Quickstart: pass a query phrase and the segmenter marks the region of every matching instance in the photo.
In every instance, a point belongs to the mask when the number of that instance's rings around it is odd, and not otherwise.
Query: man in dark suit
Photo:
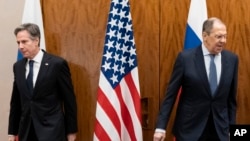
[[[47,53],[39,48],[40,38],[40,32],[39,27],[35,24],[27,23],[19,26],[14,31],[19,50],[20,50],[24,58],[14,64],[13,70],[14,72],[14,79],[12,95],[10,104],[9,125],[8,131],[9,137],[9,141],[15,141],[15,136],[18,135],[20,141],[75,141],[77,129],[77,110],[76,101],[73,88],[70,71],[67,62],[61,58]]]
[[[225,47],[227,34],[225,25],[219,18],[210,18],[204,22],[202,33],[203,43],[199,47],[181,52],[178,56],[176,60],[170,82],[157,119],[156,128],[154,135],[154,141],[163,141],[165,138],[165,130],[167,126],[173,106],[176,100],[180,87],[182,90],[179,99],[173,130],[173,134],[175,135],[177,141],[229,141],[229,125],[235,123],[236,117],[236,100],[238,71],[238,59],[237,55],[222,49]],[[211,79],[210,76],[216,76]],[[212,80],[216,80],[214,82],[210,83]]]

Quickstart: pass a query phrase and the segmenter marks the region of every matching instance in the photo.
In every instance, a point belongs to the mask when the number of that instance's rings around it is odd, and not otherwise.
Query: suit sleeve
[[[236,56],[235,62],[233,76],[234,74],[232,82],[230,89],[230,93],[228,99],[228,108],[229,120],[229,124],[235,124],[236,122],[236,116],[237,102],[236,98],[237,96],[237,91],[238,75],[238,57]]]
[[[12,93],[10,103],[10,112],[9,117],[8,134],[11,135],[17,135],[18,133],[19,125],[21,114],[21,109],[20,96],[16,83],[15,78],[16,80],[15,74],[15,70],[14,73],[14,79]]]
[[[64,107],[66,132],[67,134],[72,133],[76,133],[78,129],[77,126],[77,107],[76,100],[75,96],[72,82],[71,77],[70,71],[67,63],[64,59],[61,65],[60,74],[59,76],[58,74],[58,82],[60,91],[63,97],[63,103]]]
[[[175,103],[177,96],[181,86],[183,73],[184,69],[183,60],[181,53],[179,53],[179,55],[177,57],[170,80],[167,90],[165,94],[165,97],[161,106],[158,117],[156,125],[156,128],[161,129],[166,129],[174,103]]]

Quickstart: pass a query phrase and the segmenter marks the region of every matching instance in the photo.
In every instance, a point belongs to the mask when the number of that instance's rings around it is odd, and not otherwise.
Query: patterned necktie
[[[210,87],[212,94],[213,96],[217,87],[217,75],[216,68],[214,60],[215,56],[214,54],[210,54],[210,59],[211,57],[210,64],[210,68],[209,79]]]
[[[33,66],[34,62],[35,61],[31,60],[29,62],[29,72],[27,77],[27,81],[26,79],[28,87],[31,95],[32,93],[33,95]]]

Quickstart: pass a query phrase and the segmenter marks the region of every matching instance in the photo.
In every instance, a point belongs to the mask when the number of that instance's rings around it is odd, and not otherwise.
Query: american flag
[[[105,42],[103,55],[100,75],[97,99],[96,112],[95,126],[94,135],[94,141],[142,141],[141,113],[140,108],[140,97],[138,73],[136,52],[134,39],[133,34],[132,25],[132,21],[130,11],[129,0],[111,0],[110,10],[106,32]]]

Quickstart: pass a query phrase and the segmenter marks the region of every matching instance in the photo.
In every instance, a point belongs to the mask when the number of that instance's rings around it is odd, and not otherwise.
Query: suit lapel
[[[211,96],[210,86],[209,85],[209,81],[207,77],[206,69],[205,67],[204,58],[201,47],[198,47],[196,51],[196,54],[194,60],[196,65],[196,69],[197,69],[199,74],[202,79],[204,85],[207,90],[209,95]],[[228,63],[228,59],[224,51],[222,51],[221,54],[221,75],[220,82],[218,84],[217,90],[215,92],[215,96],[217,95],[218,91],[218,89],[222,89],[220,88],[222,87],[224,82],[225,82],[227,74],[227,71],[229,71],[228,67],[229,61]]]
[[[18,71],[15,73],[18,73],[20,75],[20,79],[15,79],[19,81],[18,84],[21,85],[20,87],[25,89],[23,90],[27,92],[23,93],[28,97],[29,97],[31,96],[27,85],[26,78],[26,65],[27,59],[25,58],[20,62],[20,66],[18,66]]]
[[[217,90],[222,88],[219,87],[222,87],[224,82],[225,82],[226,79],[227,81],[226,77],[228,73],[227,72],[229,71],[228,67],[229,61],[228,63],[228,59],[225,53],[224,52],[223,50],[221,53],[221,74],[220,81],[218,85]]]
[[[202,80],[203,86],[205,86],[206,89],[210,95],[211,97],[211,93],[208,79],[205,65],[204,58],[201,46],[197,48],[195,54],[194,61],[196,65],[196,69],[199,71],[197,71]]]
[[[34,89],[34,95],[36,94],[39,88],[40,85],[41,87],[40,83],[44,81],[43,80],[45,76],[46,75],[49,68],[49,64],[48,59],[49,61],[49,56],[45,51],[44,53],[43,58],[41,63],[37,78],[36,83]]]

